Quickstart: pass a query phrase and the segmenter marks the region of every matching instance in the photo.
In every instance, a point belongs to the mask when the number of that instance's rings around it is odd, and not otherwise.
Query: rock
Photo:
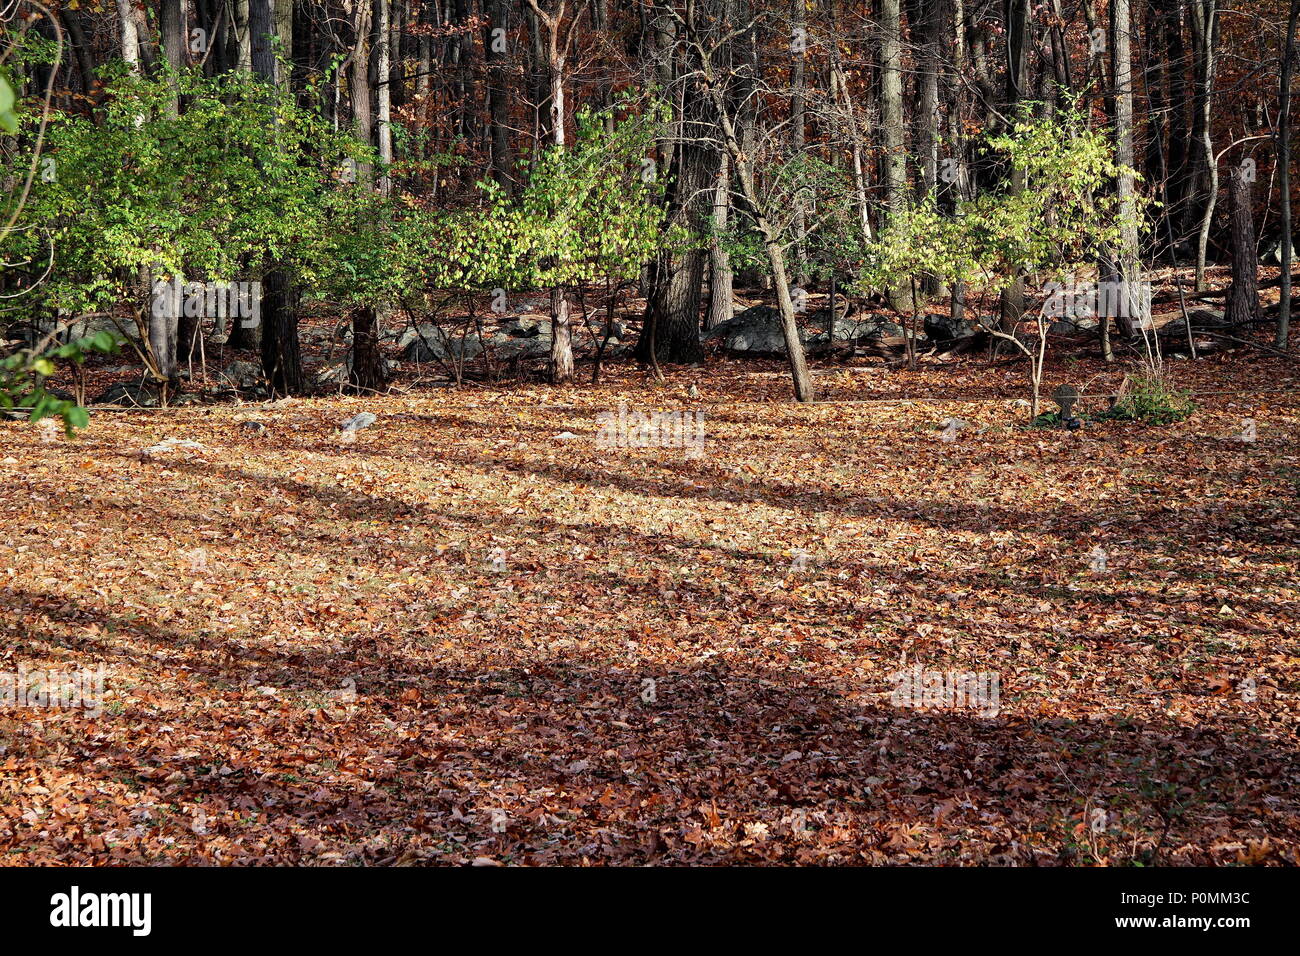
[[[522,317],[510,321],[503,326],[502,330],[511,336],[528,337],[537,336],[540,332],[539,322],[535,319],[528,317]]]
[[[1066,316],[1055,320],[1048,326],[1048,332],[1054,334],[1069,335],[1094,330],[1098,327],[1098,320],[1092,316],[1078,316],[1074,317]]]
[[[93,401],[93,404],[110,405],[116,405],[128,407],[157,407],[159,403],[158,395],[154,390],[146,386],[134,383],[120,383],[111,386]]]
[[[350,353],[345,359],[320,367],[316,372],[314,378],[317,384],[324,385],[340,385],[348,382],[352,365]],[[384,364],[385,374],[390,374],[400,368],[400,363],[383,358],[382,360]]]
[[[180,452],[185,457],[210,453],[211,449],[199,442],[187,439],[168,438],[157,444],[141,450],[141,456],[145,458],[151,458],[172,452]]]
[[[735,315],[731,320],[721,323],[703,334],[704,340],[721,339],[723,348],[730,351],[775,354],[784,354],[785,348],[778,310],[762,305],[750,307]]]
[[[551,335],[539,336],[524,338],[508,338],[500,342],[493,341],[491,345],[494,359],[498,361],[522,360],[527,359],[539,359],[549,357],[552,345]]]
[[[374,424],[377,418],[373,413],[366,412],[362,412],[348,419],[341,424],[341,430],[347,432],[355,432]]]
[[[114,332],[120,337],[124,329],[127,336],[132,339],[138,338],[138,331],[133,320],[128,319],[121,321],[121,328],[108,316],[95,316],[69,324],[61,335],[61,341],[71,341],[91,336],[102,331]],[[61,321],[67,321],[68,315],[61,318],[46,316],[37,322],[35,328],[28,328],[23,334],[24,343],[30,346],[56,329]]]
[[[256,363],[244,361],[235,361],[217,374],[219,378],[236,388],[251,388],[255,387],[263,382],[264,375],[262,367]]]
[[[1188,316],[1193,326],[1208,327],[1218,327],[1226,324],[1224,309],[1212,308],[1199,308],[1190,311]]]
[[[784,337],[781,329],[779,310],[766,306],[755,306],[738,313],[732,320],[719,324],[704,334],[703,339],[721,339],[723,347],[731,351],[774,354],[784,354]],[[865,314],[849,316],[837,316],[831,328],[811,335],[801,328],[801,338],[808,350],[814,352],[867,340],[900,339],[905,335],[905,330],[895,323]],[[813,315],[821,315],[823,327],[829,316],[829,310],[823,310]],[[918,334],[918,344],[926,341],[924,334]]]
[[[975,336],[978,332],[963,319],[956,319],[950,314],[926,314],[924,321],[924,329],[927,336],[941,345],[958,341]]]
[[[1261,258],[1261,261],[1271,261],[1276,264],[1280,265],[1282,260],[1283,244],[1282,238],[1280,236],[1273,241]],[[1292,250],[1292,263],[1297,262],[1297,257],[1293,245]]]
[[[551,306],[551,302],[549,296],[548,297],[533,299],[522,299],[515,306],[512,311],[518,315],[533,314],[548,314]]]
[[[823,329],[831,322],[831,311],[828,305],[809,314],[808,318],[811,323]],[[836,296],[834,319],[837,323],[849,317],[850,302],[842,296]]]
[[[404,347],[403,360],[414,362],[430,362],[449,359],[470,359],[481,353],[483,348],[481,340],[477,334],[469,334],[462,339],[457,333],[445,341],[441,332],[437,330],[425,333],[423,339],[412,329],[411,334],[398,341]]]
[[[320,385],[333,384],[342,384],[347,382],[350,369],[349,362],[345,360],[327,365],[318,370],[315,376],[315,381]]]

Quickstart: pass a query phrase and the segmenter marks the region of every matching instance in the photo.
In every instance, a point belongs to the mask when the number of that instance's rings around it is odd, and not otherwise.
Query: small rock
[[[168,438],[159,443],[141,450],[142,457],[148,458],[174,451],[179,451],[184,453],[201,454],[211,452],[209,448],[198,442],[187,439]]]
[[[376,422],[377,418],[374,414],[367,412],[362,412],[348,419],[341,424],[341,430],[347,432],[354,432],[368,427]]]

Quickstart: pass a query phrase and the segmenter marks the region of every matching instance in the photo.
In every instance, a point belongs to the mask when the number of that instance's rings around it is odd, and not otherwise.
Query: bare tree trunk
[[[1032,43],[1032,24],[1028,0],[1005,0],[1005,21],[1007,25],[1007,56],[1006,89],[1007,115],[1013,119],[1023,114],[1023,105],[1029,84],[1028,58]],[[1024,275],[1018,272],[1001,294],[1000,307],[1000,329],[1010,333],[1022,319],[1024,312]],[[1015,169],[1010,176],[1009,188],[1013,193],[1023,190],[1025,184],[1023,170]]]
[[[807,38],[806,15],[806,0],[793,0],[791,21],[794,41],[791,51],[790,151],[792,159],[799,160],[805,148],[806,136],[806,44]],[[796,183],[793,198],[793,280],[798,287],[808,283],[805,241],[807,230],[807,202],[800,183]]]
[[[304,389],[298,331],[297,295],[288,272],[280,262],[272,262],[268,266],[263,282],[259,327],[255,329],[264,372],[273,392],[285,395],[299,393]],[[283,18],[279,8],[290,4],[293,0],[252,0],[250,7],[249,30],[253,71],[269,86],[288,89],[289,74],[279,66],[276,55],[276,44]]]
[[[158,15],[159,29],[163,55],[170,69],[178,72],[184,67],[187,44],[187,3],[183,0],[163,0],[160,6]],[[180,116],[180,98],[176,80],[172,77],[169,81],[173,91],[173,96],[166,110],[171,117]]]
[[[1117,260],[1122,284],[1119,297],[1109,297],[1122,303],[1117,324],[1126,337],[1134,335],[1134,319],[1144,323],[1145,298],[1140,290],[1139,242],[1134,180],[1133,103],[1130,0],[1111,0],[1112,79],[1115,103],[1115,159],[1121,170],[1117,178],[1116,188],[1121,220],[1121,237]],[[1098,315],[1098,323],[1109,323],[1109,317]]]
[[[648,298],[645,326],[650,331],[638,342],[637,357],[646,362],[694,363],[702,360],[703,352],[699,337],[701,305],[706,262],[710,255],[706,249],[694,246],[685,250],[665,252],[659,256]],[[719,158],[713,148],[698,141],[698,133],[706,119],[706,100],[693,85],[684,90],[682,125],[687,132],[674,151],[674,163],[669,177],[668,218],[698,234],[707,232],[712,197],[717,189],[716,171],[712,164]]]
[[[1280,349],[1288,349],[1291,305],[1292,233],[1292,202],[1290,181],[1291,149],[1291,84],[1296,53],[1296,32],[1297,20],[1300,16],[1300,0],[1291,0],[1286,38],[1284,42],[1279,97],[1279,118],[1276,149],[1279,187],[1281,248],[1280,301],[1275,334],[1275,346]]]
[[[250,20],[250,0],[234,0],[232,25],[236,40],[236,70],[245,73],[252,73],[252,44],[249,26]]]
[[[95,86],[96,74],[92,54],[83,29],[83,20],[80,11],[65,7],[58,11],[77,62],[82,81],[82,92],[89,94]]]
[[[900,0],[881,0],[880,83],[885,200],[890,217],[899,214],[906,204],[907,180],[903,117],[902,90],[901,22]],[[886,292],[891,307],[901,312],[910,312],[913,307],[909,280],[903,279]]]
[[[1201,187],[1202,202],[1196,256],[1196,289],[1199,293],[1205,289],[1205,272],[1209,232],[1217,199],[1219,180],[1216,158],[1213,153],[1211,112],[1217,64],[1215,45],[1217,34],[1217,0],[1191,0],[1190,8],[1194,54],[1195,91],[1194,96],[1194,147],[1196,151],[1196,179]]]
[[[710,249],[710,304],[705,326],[710,329],[733,318],[733,276],[729,254],[720,237],[728,229],[731,198],[731,157],[724,153],[720,158],[713,203],[713,231]]]
[[[544,46],[547,68],[549,126],[553,149],[564,150],[566,145],[565,126],[565,74],[567,38],[561,31],[568,0],[560,0],[553,11],[541,9],[537,0],[526,0],[544,32]],[[552,342],[549,362],[552,384],[562,384],[571,381],[574,374],[570,320],[570,310],[565,286],[561,282],[551,289]],[[575,18],[581,15],[580,6],[574,13]]]
[[[492,171],[494,178],[508,196],[514,192],[514,161],[511,149],[509,122],[508,77],[506,67],[506,34],[509,5],[507,0],[488,0],[488,16],[484,28],[484,56],[487,67],[487,87]]]
[[[567,299],[566,290],[562,285],[556,285],[551,291],[552,346],[550,356],[550,379],[555,384],[567,383],[574,378],[574,362],[572,348],[572,335],[570,315],[570,305]]]
[[[139,74],[141,57],[140,50],[140,42],[136,27],[136,22],[131,0],[117,0],[117,6],[119,17],[120,36],[122,57],[131,72]]]
[[[374,308],[362,307],[352,310],[353,337],[352,346],[352,363],[349,375],[349,384],[358,392],[379,392],[384,389],[386,382],[384,363],[379,347],[378,334],[378,317]]]
[[[921,73],[918,79],[920,115],[917,125],[917,137],[916,150],[920,158],[922,195],[935,195],[938,187],[939,160],[939,46],[943,20],[941,0],[932,0],[919,11],[920,27],[923,32],[920,60]],[[940,278],[931,273],[926,273],[921,278],[920,287],[926,296],[942,295],[944,291]]]
[[[391,39],[390,0],[375,0],[377,74],[379,78],[377,93],[377,124],[379,161],[384,168],[378,183],[379,192],[387,196],[391,190],[391,180],[388,169],[393,160],[391,117],[391,76],[390,47]]]
[[[1225,321],[1230,325],[1244,325],[1253,322],[1259,318],[1258,259],[1252,204],[1251,189],[1245,173],[1238,164],[1230,168],[1228,183],[1228,194],[1232,250],[1232,282],[1225,302]]]
[[[870,206],[866,190],[861,135],[854,102],[848,88],[848,78],[839,62],[836,51],[831,81],[833,94],[838,94],[845,121],[849,142],[853,183],[863,241],[869,243],[872,238],[870,219]]]
[[[278,37],[280,49],[286,59],[292,60],[294,51],[294,0],[276,0],[273,13],[274,21],[274,33]],[[292,78],[291,66],[277,62],[275,80],[276,84],[283,89],[289,90]]]

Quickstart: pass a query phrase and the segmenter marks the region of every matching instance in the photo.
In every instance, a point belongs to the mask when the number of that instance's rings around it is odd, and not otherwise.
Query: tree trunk
[[[551,291],[552,346],[550,357],[550,377],[553,384],[562,384],[572,381],[574,374],[574,363],[571,340],[570,308],[564,287],[554,286]]]
[[[1232,254],[1232,282],[1225,302],[1225,321],[1230,325],[1245,325],[1259,318],[1258,261],[1250,184],[1240,165],[1234,165],[1229,172],[1228,191]]]
[[[647,303],[645,330],[638,344],[637,357],[646,362],[694,363],[703,359],[703,350],[699,339],[701,302],[708,249],[691,248],[680,252],[666,252],[659,257]],[[695,234],[706,234],[709,228],[711,199],[717,188],[716,152],[706,144],[697,141],[694,134],[689,133],[674,151],[674,166],[670,174],[668,220],[685,226]],[[684,129],[698,130],[706,117],[704,97],[692,85],[684,92],[682,124]],[[652,342],[656,354],[649,354]]]
[[[131,0],[117,0],[117,6],[119,17],[121,55],[131,73],[139,73],[141,56],[140,49],[140,42],[136,27],[136,23]]]
[[[250,0],[235,0],[233,7],[233,21],[232,28],[235,36],[236,44],[235,50],[236,70],[240,72],[252,73],[252,44],[250,30]]]
[[[352,364],[349,373],[349,383],[356,391],[374,393],[382,391],[386,383],[384,363],[379,346],[378,331],[378,314],[374,307],[361,307],[353,310],[352,315],[353,340],[352,345]]]
[[[1111,24],[1112,78],[1115,106],[1115,161],[1122,167],[1117,179],[1116,188],[1121,220],[1121,236],[1117,259],[1122,286],[1118,298],[1122,305],[1117,321],[1120,330],[1129,338],[1134,335],[1134,319],[1141,323],[1148,317],[1143,314],[1145,298],[1140,291],[1141,279],[1134,177],[1133,114],[1133,97],[1130,35],[1131,27],[1130,0],[1111,0]],[[1099,323],[1109,321],[1106,316],[1098,316]]]
[[[391,120],[391,79],[390,45],[391,41],[390,0],[375,0],[377,74],[380,80],[377,92],[377,124],[379,161],[384,168],[378,183],[378,191],[387,197],[391,190],[391,180],[388,170],[393,160]]]
[[[87,41],[83,27],[83,17],[79,10],[64,7],[58,12],[67,33],[69,42],[77,62],[82,82],[82,93],[89,94],[93,89],[97,78],[91,49]]]
[[[187,3],[183,0],[163,0],[159,8],[158,21],[163,56],[171,70],[179,71],[185,66],[188,33],[187,28]],[[173,90],[173,97],[167,108],[168,115],[174,117],[180,114],[180,99],[176,78],[170,78],[169,82]]]
[[[297,296],[288,273],[281,264],[272,262],[264,275],[260,310],[261,324],[254,331],[258,337],[263,369],[273,390],[281,394],[296,394],[303,388],[300,348],[298,340]],[[270,86],[278,84],[288,88],[289,74],[279,67],[275,54],[275,41],[279,34],[277,29],[283,20],[278,7],[289,4],[293,0],[251,0],[249,30],[252,48],[251,61],[255,73]]]
[[[267,273],[264,283],[260,314],[263,327],[261,350],[263,367],[273,393],[281,395],[302,394],[304,387],[298,332],[298,317],[296,293],[284,269],[273,269]]]
[[[1205,271],[1209,231],[1217,198],[1219,179],[1216,159],[1213,152],[1211,114],[1217,63],[1215,44],[1217,33],[1217,0],[1191,0],[1190,6],[1193,43],[1195,84],[1193,138],[1196,160],[1194,164],[1196,192],[1200,205],[1190,204],[1200,215],[1196,257],[1196,291],[1205,291]]]
[[[509,83],[506,64],[506,34],[493,32],[506,30],[509,7],[507,0],[488,0],[488,17],[484,26],[484,56],[487,67],[487,87],[492,174],[507,196],[513,194],[514,180],[514,163],[511,147],[509,123]]]
[[[906,202],[907,179],[903,116],[900,0],[881,0],[880,83],[885,199],[888,215],[893,216],[902,212]],[[900,312],[911,312],[910,279],[902,279],[886,293],[892,308]]]
[[[1279,118],[1276,149],[1279,187],[1281,250],[1280,302],[1275,334],[1276,348],[1288,349],[1291,304],[1292,232],[1292,201],[1290,181],[1291,150],[1291,83],[1296,52],[1296,32],[1297,20],[1300,16],[1300,0],[1291,0],[1286,38],[1284,42],[1279,97]]]
[[[1006,115],[1014,121],[1024,114],[1023,104],[1029,83],[1028,58],[1032,43],[1032,22],[1029,9],[1029,0],[1006,0],[1004,13],[1007,27]],[[1000,330],[1012,333],[1024,315],[1024,275],[1018,272],[1000,295]],[[1008,188],[1012,193],[1022,191],[1025,184],[1023,170],[1012,170]]]
[[[801,158],[806,143],[806,103],[805,80],[807,30],[806,25],[806,0],[793,0],[791,22],[795,43],[791,53],[790,150],[791,158],[797,161]],[[803,287],[808,281],[805,240],[807,229],[807,202],[800,183],[796,183],[793,198],[793,280],[797,286]]]
[[[710,251],[710,303],[705,327],[711,329],[733,317],[733,276],[729,253],[720,239],[729,226],[731,166],[730,156],[724,153],[720,158],[713,204],[713,230]]]
[[[542,9],[536,0],[526,0],[544,31],[544,48],[546,56],[549,97],[548,102],[549,128],[553,148],[563,150],[566,144],[565,127],[564,72],[566,60],[561,35],[561,18],[566,6],[562,1],[554,13]],[[551,289],[552,342],[549,362],[552,384],[562,384],[572,380],[574,372],[569,305],[564,285],[559,283]],[[581,15],[580,8],[574,15]]]

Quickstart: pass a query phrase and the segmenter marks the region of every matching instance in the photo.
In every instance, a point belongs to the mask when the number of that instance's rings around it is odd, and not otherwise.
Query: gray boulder
[[[127,407],[156,407],[160,403],[157,393],[149,387],[135,383],[120,383],[111,386],[93,400],[93,404],[108,405],[117,405]]]
[[[235,361],[217,374],[219,379],[236,388],[253,388],[263,383],[264,373],[262,367],[256,363],[244,361]]]
[[[457,334],[444,341],[440,333],[435,333],[431,336],[411,339],[406,343],[403,353],[404,360],[414,362],[431,362],[450,359],[460,360],[473,358],[482,352],[483,348],[481,340],[477,334],[471,334],[462,339]]]
[[[729,351],[765,354],[784,354],[785,348],[778,309],[760,305],[748,308],[738,313],[731,320],[721,323],[703,334],[704,340],[720,340],[723,347]]]
[[[925,334],[931,339],[940,344],[947,344],[975,336],[977,332],[972,326],[963,319],[956,319],[950,314],[926,314],[924,322]]]
[[[498,361],[535,359],[549,357],[552,345],[552,337],[547,334],[528,337],[508,337],[504,339],[493,339],[490,343],[493,357]]]

